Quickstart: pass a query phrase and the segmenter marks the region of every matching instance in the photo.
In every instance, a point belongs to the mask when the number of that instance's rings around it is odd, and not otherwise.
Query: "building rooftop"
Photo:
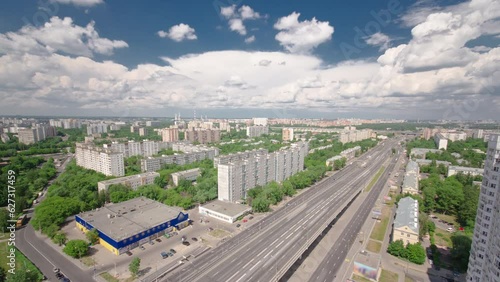
[[[251,209],[251,207],[245,205],[229,202],[217,200],[214,200],[202,206],[203,207],[212,211],[220,213],[229,216],[233,217],[238,215],[246,211],[252,210]]]
[[[418,213],[418,201],[410,197],[406,197],[401,199],[398,203],[398,207],[396,212],[396,216],[394,222],[394,228],[399,228],[407,226],[416,233],[419,233]]]
[[[416,159],[414,160],[417,164],[422,165],[430,165],[432,162],[432,160],[422,159]],[[436,163],[436,165],[438,165],[442,164],[446,166],[452,165],[451,164],[451,163],[447,161],[441,161],[437,160]]]
[[[119,184],[125,181],[150,176],[159,176],[159,173],[155,172],[145,172],[147,173],[142,173],[140,174],[122,177],[112,179],[108,180],[101,181],[98,183],[101,183],[107,185]]]
[[[419,169],[418,163],[414,161],[410,160],[407,165],[406,168],[406,173],[412,173],[417,174]]]
[[[484,169],[480,168],[467,167],[457,166],[449,166],[449,170],[454,170],[458,172],[462,171],[465,172],[474,172],[481,173],[481,175],[484,171]]]
[[[127,201],[115,204],[110,204],[98,209],[79,214],[78,216],[117,242],[135,235],[154,227],[162,224],[172,219],[177,218],[183,209],[168,206],[153,200],[143,197],[139,197]]]
[[[187,175],[191,175],[193,173],[197,173],[201,170],[199,168],[195,168],[193,169],[182,171],[176,172],[171,174],[171,176],[177,176],[181,177]]]

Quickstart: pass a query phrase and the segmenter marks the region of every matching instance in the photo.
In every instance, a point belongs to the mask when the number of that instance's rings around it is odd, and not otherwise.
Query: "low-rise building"
[[[200,215],[209,216],[216,219],[224,221],[230,223],[234,223],[239,217],[244,215],[250,212],[252,208],[248,206],[219,200],[215,200],[198,207]]]
[[[187,170],[174,173],[171,174],[172,180],[175,186],[178,186],[180,181],[180,180],[184,180],[195,181],[201,174],[201,172],[199,168],[195,168],[193,169]]]
[[[134,190],[141,186],[155,183],[154,182],[155,178],[161,176],[156,172],[148,172],[139,174],[123,177],[102,181],[98,182],[98,191],[107,191],[111,185],[120,184],[128,186]]]
[[[433,161],[434,160],[420,159],[416,159],[414,160],[419,166],[426,165],[431,165]],[[435,161],[437,166],[441,165],[441,164],[447,167],[451,165],[451,163],[447,161],[441,161],[437,160]]]
[[[77,228],[85,232],[96,229],[99,236],[99,244],[116,255],[122,254],[141,245],[151,242],[155,239],[160,237],[166,233],[183,228],[189,224],[189,215],[179,208],[167,206],[163,204],[144,197],[140,197],[116,204],[109,204],[97,209],[75,215],[75,219]]]
[[[443,151],[436,149],[418,148],[413,148],[410,153],[410,157],[420,159],[425,159],[427,153],[440,153]]]
[[[418,186],[419,180],[419,168],[418,164],[414,161],[410,160],[407,164],[402,186],[402,193],[405,194],[407,193],[412,194],[418,194],[419,190]]]
[[[481,175],[483,175],[484,171],[484,169],[480,168],[465,167],[459,166],[449,166],[448,169],[447,177],[458,174],[459,173],[466,174],[474,176]]]
[[[419,224],[418,220],[419,210],[418,201],[413,199],[410,197],[406,197],[399,200],[393,226],[392,239],[393,241],[402,240],[404,244],[413,244],[419,242]]]

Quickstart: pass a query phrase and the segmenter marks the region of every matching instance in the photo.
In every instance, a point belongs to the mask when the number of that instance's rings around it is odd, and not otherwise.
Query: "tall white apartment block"
[[[218,200],[236,202],[246,198],[247,191],[258,185],[262,186],[272,181],[281,182],[296,173],[303,170],[304,166],[304,159],[308,152],[308,143],[299,142],[291,145],[290,148],[271,153],[255,151],[250,154],[245,159],[237,158],[232,159],[232,161],[219,163],[218,168]]]
[[[269,134],[269,127],[267,126],[259,126],[261,125],[255,126],[255,125],[253,126],[248,126],[246,130],[247,130],[247,137],[254,138],[254,137],[258,137],[265,134]]]
[[[496,281],[500,281],[500,178],[500,135],[491,135],[489,139],[480,196],[478,205],[475,225],[470,254],[467,276],[467,281],[481,282]]]
[[[159,149],[158,142],[152,141],[146,141],[146,140],[142,142],[142,155],[145,157],[153,156],[153,155],[158,153],[159,151]]]
[[[104,123],[91,123],[87,125],[87,135],[90,135],[100,133],[107,133],[108,129],[108,125]]]
[[[444,135],[440,133],[436,133],[434,137],[434,139],[436,146],[438,149],[442,149],[447,150],[448,140]]]
[[[123,176],[125,173],[124,164],[123,153],[118,152],[114,152],[109,148],[105,147],[103,148],[99,148],[89,144],[83,143],[76,143],[76,150],[75,152],[77,165],[82,166],[82,167],[100,172],[108,176]]]

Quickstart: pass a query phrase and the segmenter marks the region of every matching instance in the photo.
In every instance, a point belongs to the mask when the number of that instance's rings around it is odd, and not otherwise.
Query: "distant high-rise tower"
[[[491,135],[489,139],[480,196],[477,211],[473,240],[471,247],[467,275],[467,281],[481,282],[486,281],[500,281],[500,235],[500,200],[500,135]]]

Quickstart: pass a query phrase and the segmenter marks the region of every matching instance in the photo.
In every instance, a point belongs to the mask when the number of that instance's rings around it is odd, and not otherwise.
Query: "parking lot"
[[[206,247],[214,248],[223,240],[228,237],[231,237],[252,225],[267,214],[249,215],[242,220],[231,224],[209,217],[199,215],[198,207],[187,211],[192,224],[181,230],[177,230],[152,241],[121,255],[117,256],[99,244],[91,247],[91,259],[87,259],[87,268],[93,269],[95,266],[95,271],[96,275],[105,272],[122,279],[129,276],[128,266],[134,257],[139,257],[141,260],[141,273],[143,277],[155,271],[174,261],[183,259],[183,257]],[[63,231],[67,233],[69,239],[85,239],[84,233],[77,229],[74,220],[63,227]],[[95,265],[88,264],[93,258]]]

